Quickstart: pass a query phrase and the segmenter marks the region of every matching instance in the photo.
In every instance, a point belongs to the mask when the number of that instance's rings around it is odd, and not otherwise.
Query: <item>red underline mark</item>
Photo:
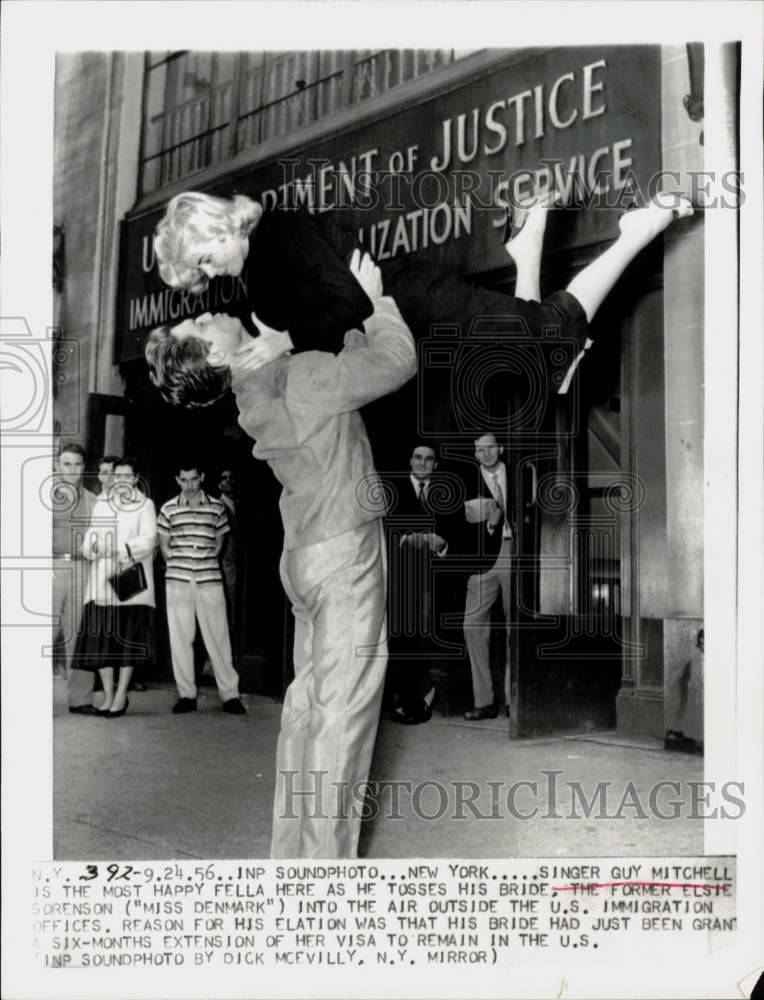
[[[551,886],[552,891],[565,891],[588,890],[610,887],[630,886],[634,885],[649,886],[661,886],[681,888],[709,888],[719,890],[723,890],[728,886],[709,883],[678,883],[643,881],[622,881],[620,882],[596,883],[582,883],[566,886]]]

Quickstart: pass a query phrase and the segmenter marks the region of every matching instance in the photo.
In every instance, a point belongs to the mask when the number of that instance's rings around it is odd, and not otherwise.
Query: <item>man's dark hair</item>
[[[419,439],[415,439],[410,449],[409,454],[412,457],[415,450],[420,447],[427,448],[433,452],[436,460],[438,460],[438,449],[437,445],[430,442]]]
[[[68,443],[64,443],[59,449],[58,456],[59,457],[65,453],[71,453],[79,455],[84,461],[86,456],[83,447],[73,441]]]
[[[137,476],[139,473],[138,462],[136,458],[129,455],[114,458],[114,468],[121,466],[129,466],[132,470],[133,474]],[[106,458],[101,461],[109,461]]]
[[[122,461],[119,456],[111,454],[109,455],[105,455],[100,458],[98,462],[99,468],[101,464],[111,464],[113,468]]]
[[[182,471],[197,471],[201,476],[204,472],[203,465],[194,454],[185,452],[179,455],[174,464],[173,470],[176,477]]]
[[[164,399],[171,404],[188,408],[199,408],[212,405],[224,396],[230,386],[230,372],[228,368],[211,366],[208,362],[209,345],[199,337],[192,336],[176,338],[171,335],[169,326],[165,325],[157,328],[151,332],[146,342],[145,353],[152,383],[158,387]]]

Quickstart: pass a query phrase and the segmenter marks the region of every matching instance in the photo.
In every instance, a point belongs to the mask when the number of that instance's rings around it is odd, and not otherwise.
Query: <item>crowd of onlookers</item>
[[[53,529],[53,612],[59,623],[59,637],[65,661],[70,713],[111,718],[123,716],[129,705],[128,691],[145,685],[133,675],[153,657],[155,616],[154,556],[157,544],[165,560],[166,609],[173,672],[180,695],[172,711],[178,715],[195,710],[197,693],[193,646],[198,623],[226,713],[245,714],[232,657],[229,623],[235,599],[236,576],[234,475],[231,469],[223,470],[218,481],[219,498],[208,495],[203,489],[204,475],[192,459],[181,460],[175,474],[180,493],[157,510],[141,487],[135,458],[105,455],[98,464],[99,494],[90,493],[84,486],[85,454],[80,446],[72,443],[61,446],[52,491]],[[94,693],[96,673],[104,692],[96,707]]]
[[[225,467],[218,476],[217,497],[204,491],[204,473],[194,459],[181,458],[175,473],[179,492],[157,511],[142,485],[135,458],[104,455],[98,463],[98,493],[84,488],[85,454],[79,445],[70,443],[60,448],[53,488],[54,613],[60,621],[60,651],[65,659],[70,713],[118,717],[129,707],[129,691],[145,689],[143,667],[154,658],[155,600],[154,559],[157,548],[164,559],[165,604],[172,668],[179,695],[172,712],[182,714],[196,710],[199,657],[194,643],[199,630],[225,712],[244,714],[232,652],[233,613],[237,583],[237,517],[235,470]],[[388,579],[387,608],[389,659],[383,711],[394,722],[413,726],[430,720],[437,693],[431,668],[460,660],[466,644],[472,675],[474,704],[465,717],[474,720],[496,717],[507,691],[494,690],[489,654],[489,621],[492,607],[500,596],[505,617],[509,614],[512,530],[503,450],[492,433],[475,440],[476,478],[472,483],[440,471],[436,447],[418,442],[410,453],[407,470],[387,478],[389,507],[386,520]]]

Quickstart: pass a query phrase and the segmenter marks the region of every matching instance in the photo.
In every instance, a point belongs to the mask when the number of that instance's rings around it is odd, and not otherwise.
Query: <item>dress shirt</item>
[[[96,502],[96,496],[79,485],[75,486],[56,478],[53,483],[51,491],[52,531],[52,553],[55,558],[65,558],[80,559],[82,539],[88,526],[92,509]]]
[[[507,488],[506,465],[500,461],[492,471],[480,466],[480,470],[484,480],[491,494],[503,512],[502,532],[502,538],[509,539],[513,536],[507,516]],[[495,529],[489,525],[488,530],[492,535]]]
[[[222,582],[222,575],[216,549],[218,539],[230,530],[225,504],[201,491],[197,503],[190,504],[183,494],[166,502],[161,509],[157,521],[158,534],[169,536],[170,554],[166,568],[166,580],[189,582],[193,580],[197,584]]]
[[[419,499],[423,498],[425,504],[427,503],[430,485],[430,479],[425,479],[427,480],[418,479],[412,474],[409,478],[418,500]],[[420,491],[420,487],[424,488]]]
[[[428,500],[431,482],[429,478],[424,480],[416,478],[412,473],[409,478],[417,498],[422,504],[423,510],[429,511]],[[434,554],[440,557],[446,556],[448,549],[448,542],[446,539],[444,546]]]

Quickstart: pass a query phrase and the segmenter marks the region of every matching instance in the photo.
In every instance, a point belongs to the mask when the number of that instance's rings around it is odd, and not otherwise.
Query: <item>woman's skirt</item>
[[[90,601],[84,609],[76,644],[72,666],[76,669],[94,671],[106,667],[139,667],[153,659],[154,608],[144,605],[99,605]]]

